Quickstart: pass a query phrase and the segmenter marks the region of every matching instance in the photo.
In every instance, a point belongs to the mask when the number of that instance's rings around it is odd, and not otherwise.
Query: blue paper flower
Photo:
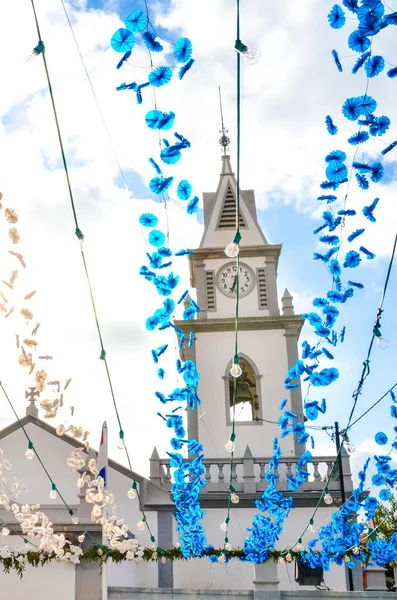
[[[387,435],[383,432],[378,432],[375,436],[375,442],[379,445],[383,445],[387,444],[388,440],[388,439]]]
[[[327,201],[327,204],[329,204],[337,200],[337,196],[333,195],[321,195],[317,197],[318,202],[319,201]]]
[[[383,4],[380,0],[364,0],[361,7],[357,9],[357,16],[361,24],[362,23],[367,23],[369,18],[381,19],[384,14],[385,8]]]
[[[147,23],[147,19],[145,15],[142,10],[137,9],[132,12],[124,21],[126,27],[130,30],[134,32],[141,32],[145,28]]]
[[[372,78],[376,76],[383,71],[385,65],[385,61],[381,55],[375,55],[368,59],[365,65],[365,70],[368,77]]]
[[[151,228],[156,226],[158,222],[158,218],[154,215],[151,213],[144,213],[140,216],[139,220],[140,224],[145,227]]]
[[[381,136],[387,131],[390,126],[391,122],[388,116],[381,116],[376,118],[374,118],[369,128],[369,131],[371,135],[376,136],[376,135]]]
[[[343,265],[346,268],[354,268],[358,266],[360,264],[361,260],[359,253],[353,250],[351,250],[346,253],[345,258]]]
[[[371,180],[375,183],[377,183],[382,180],[382,179],[384,175],[384,169],[383,165],[379,162],[375,162],[371,167],[372,173]]]
[[[382,150],[381,154],[384,155],[385,155],[392,150],[397,146],[397,140],[393,142],[383,150]]]
[[[153,315],[146,320],[146,329],[149,331],[151,331],[155,329],[159,323],[159,319]]]
[[[389,78],[393,78],[397,77],[397,66],[395,67],[393,67],[387,71],[387,75]]]
[[[164,233],[159,230],[152,230],[149,235],[149,236],[148,240],[150,244],[156,247],[159,247],[163,245],[165,240],[165,236]]]
[[[164,148],[163,148],[161,152],[160,157],[163,162],[167,164],[174,164],[179,161],[181,157],[181,153],[179,149],[178,149],[174,146],[169,146]]]
[[[334,124],[332,119],[328,114],[325,119],[325,123],[327,128],[328,133],[331,135],[336,135],[338,131],[338,127],[335,125]]]
[[[373,202],[369,206],[365,206],[362,210],[363,215],[367,218],[372,222],[376,221],[375,217],[373,216],[373,212],[377,205],[379,201],[379,198],[375,198]]]
[[[173,177],[166,177],[168,178],[160,177],[155,177],[150,181],[149,186],[151,191],[156,194],[161,194],[169,188],[173,181]]]
[[[188,70],[190,70],[193,65],[195,62],[195,60],[194,59],[190,59],[187,63],[180,68],[178,74],[180,80],[182,80],[182,79]]]
[[[374,259],[376,255],[373,253],[369,251],[369,250],[362,246],[360,246],[359,250],[365,255],[368,260],[370,260]]]
[[[309,378],[312,385],[317,386],[327,386],[333,383],[339,376],[339,371],[335,368],[326,368],[319,372],[314,372]]]
[[[388,489],[382,489],[380,492],[379,496],[381,500],[386,501],[390,500],[391,494],[390,490]]]
[[[349,10],[354,13],[356,13],[358,8],[358,0],[342,0],[342,4]]]
[[[134,47],[135,42],[135,38],[133,33],[127,29],[121,28],[116,31],[111,39],[111,45],[113,49],[117,52],[124,53],[130,50]]]
[[[397,25],[397,12],[393,12],[395,13],[391,13],[384,16],[383,21],[385,23],[387,23],[387,25]]]
[[[358,58],[355,64],[352,69],[352,73],[355,74],[357,73],[359,69],[363,66],[365,62],[369,57],[371,55],[371,51],[367,51]]]
[[[188,200],[190,196],[192,191],[192,187],[190,183],[186,180],[182,180],[178,185],[177,190],[177,195],[179,199],[184,200]]]
[[[348,242],[351,242],[363,233],[364,233],[365,229],[364,228],[360,228],[351,233],[347,238]]]
[[[353,145],[357,145],[363,143],[369,139],[369,133],[365,131],[361,131],[357,133],[348,138],[347,142]]]
[[[339,58],[337,51],[333,49],[332,51],[332,55],[334,59],[334,62],[337,67],[338,71],[341,72],[343,71],[342,65]]]
[[[369,38],[364,35],[358,30],[357,31],[353,31],[350,35],[348,39],[348,44],[351,49],[356,52],[364,53],[370,47],[371,43]]]
[[[362,103],[359,97],[352,97],[347,99],[344,103],[342,107],[342,112],[345,117],[350,120],[353,121],[357,120],[362,113]]]
[[[343,27],[346,21],[345,13],[344,12],[341,7],[337,4],[335,4],[328,15],[328,20],[331,27],[335,29],[339,29]]]
[[[197,212],[198,210],[198,208],[199,198],[196,196],[190,200],[188,204],[187,209],[188,214],[193,214]]]
[[[172,76],[172,71],[170,67],[164,66],[160,66],[155,69],[150,73],[148,78],[151,85],[155,87],[160,87],[166,84],[171,80]]]
[[[163,50],[163,46],[156,40],[156,36],[152,33],[148,31],[147,31],[142,34],[142,38],[147,48],[151,51],[156,52],[160,52]]]
[[[340,182],[347,177],[348,173],[346,166],[338,161],[331,161],[328,166],[326,170],[326,174],[327,178],[331,181]]]
[[[363,283],[355,282],[349,280],[348,283],[348,285],[353,286],[359,289],[363,289],[364,287]]]
[[[320,184],[320,188],[325,189],[329,189],[336,190],[339,186],[341,184],[337,183],[328,181],[325,181]]]
[[[147,124],[149,128],[154,129],[167,130],[173,127],[175,117],[175,113],[171,112],[167,113],[156,110],[150,110],[146,115],[145,119]]]
[[[174,55],[177,61],[181,63],[185,63],[191,58],[192,54],[192,45],[191,41],[187,38],[180,38],[176,43],[174,47]]]
[[[153,158],[149,158],[149,161],[150,163],[153,167],[156,170],[157,174],[162,175],[162,171],[159,166],[154,160]]]
[[[369,183],[365,176],[358,173],[355,174],[358,184],[361,189],[366,190],[369,188]]]
[[[353,168],[357,169],[361,172],[368,173],[372,173],[372,169],[371,165],[354,161],[352,164]]]
[[[330,245],[335,245],[339,244],[340,240],[340,239],[338,236],[334,235],[324,235],[319,237],[319,241]]]
[[[361,114],[362,114],[368,117],[368,116],[376,110],[377,106],[377,102],[371,97],[366,94],[363,95],[358,97],[358,99],[361,104]]]
[[[340,150],[335,150],[326,155],[325,160],[327,162],[331,162],[332,160],[336,160],[340,162],[344,162],[346,159],[346,153]]]
[[[126,62],[131,55],[131,50],[130,50],[126,52],[116,66],[116,69],[120,69],[122,65]],[[118,89],[117,87],[116,89]]]

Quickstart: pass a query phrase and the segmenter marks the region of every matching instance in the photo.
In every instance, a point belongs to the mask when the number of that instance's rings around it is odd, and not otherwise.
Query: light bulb
[[[230,551],[232,550],[232,546],[229,542],[225,544],[225,550]]]
[[[247,50],[244,54],[244,62],[249,65],[253,65],[257,63],[260,59],[260,51],[258,50],[247,49]]]
[[[344,561],[346,562],[350,562],[350,557],[347,555],[344,556]]]
[[[356,451],[356,447],[353,443],[349,442],[346,445],[346,447],[347,451],[351,454],[355,452]]]
[[[85,539],[85,534],[81,534],[83,535],[78,536],[78,539],[79,543],[83,543]]]
[[[331,505],[333,503],[333,499],[331,495],[328,493],[327,492],[324,496],[324,501],[327,505]]]
[[[134,489],[132,488],[130,488],[127,493],[128,498],[130,499],[134,499],[136,497],[136,493]]]
[[[235,442],[233,440],[229,439],[225,446],[226,451],[230,452],[231,453],[235,451]]]
[[[286,558],[287,561],[290,562],[292,561],[292,555],[289,553],[288,553],[285,558]]]
[[[34,454],[33,450],[32,450],[28,448],[25,453],[25,457],[30,460],[33,459],[34,455]]]
[[[236,493],[232,493],[230,499],[231,497],[231,502],[235,504],[239,503],[239,498],[237,494]]]
[[[281,564],[285,564],[285,559],[282,557],[279,558],[279,563]]]
[[[119,443],[118,441],[117,447],[119,450],[123,450],[125,446],[124,445],[124,440],[123,438],[119,438]]]
[[[52,488],[49,495],[51,499],[56,499],[57,495],[56,486],[55,484],[52,484]]]
[[[238,256],[239,252],[239,244],[235,242],[232,242],[226,246],[225,250],[225,254],[230,258],[234,258]]]
[[[303,547],[302,541],[300,538],[296,547],[297,551],[303,551],[304,549],[304,545]]]
[[[309,525],[307,529],[308,532],[313,533],[315,532],[315,529],[312,523],[310,524]]]
[[[221,554],[218,558],[218,563],[223,564],[226,562],[226,556],[223,554]]]
[[[223,522],[220,527],[223,532],[226,532],[228,528],[228,524],[225,522]]]
[[[72,518],[72,523],[75,525],[79,524],[79,520],[77,516],[75,515],[73,515]]]
[[[390,341],[385,338],[381,336],[376,338],[378,339],[376,340],[378,348],[383,350],[387,349],[390,345]]]
[[[352,550],[353,554],[355,554],[356,555],[360,553],[360,548],[358,546],[354,546]]]
[[[145,527],[144,522],[142,521],[140,521],[137,525],[138,530],[143,531]]]
[[[2,531],[1,532],[2,535],[4,536],[8,536],[10,532],[8,528],[7,527],[3,527]]]
[[[165,556],[162,556],[161,559],[161,563],[165,564],[167,560]]]
[[[231,368],[230,371],[230,375],[235,378],[237,378],[241,376],[242,374],[242,370],[239,364],[240,363],[233,363]]]

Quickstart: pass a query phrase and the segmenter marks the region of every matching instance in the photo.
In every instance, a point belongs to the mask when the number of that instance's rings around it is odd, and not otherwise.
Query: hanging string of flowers
[[[344,0],[343,5],[356,15],[359,22],[358,30],[349,36],[349,47],[360,54],[352,70],[355,75],[365,63],[366,79],[365,93],[361,96],[347,99],[342,107],[342,113],[349,121],[357,121],[357,130],[346,141],[356,147],[350,168],[346,167],[347,154],[341,150],[331,151],[326,157],[326,180],[319,186],[324,190],[336,191],[340,186],[347,184],[341,198],[344,207],[336,213],[331,207],[323,213],[323,222],[313,233],[323,232],[318,242],[332,246],[327,252],[316,252],[313,258],[326,266],[332,278],[332,285],[325,298],[315,298],[313,304],[315,311],[304,315],[318,337],[317,343],[313,347],[305,340],[302,345],[302,357],[289,370],[285,382],[286,389],[293,389],[299,386],[301,376],[309,384],[304,406],[306,419],[313,420],[326,411],[326,400],[310,400],[311,389],[331,385],[338,377],[340,372],[334,367],[320,368],[320,360],[334,360],[334,355],[327,349],[345,341],[345,326],[338,332],[334,326],[340,311],[335,305],[344,303],[363,287],[362,283],[343,279],[348,269],[357,268],[363,259],[372,260],[376,255],[356,240],[365,232],[364,228],[356,228],[347,237],[348,244],[358,244],[358,249],[346,249],[342,242],[347,219],[356,216],[356,211],[347,207],[353,172],[357,171],[356,178],[359,189],[367,190],[371,183],[382,181],[385,166],[379,161],[368,161],[362,152],[361,162],[357,160],[361,145],[373,137],[382,136],[390,127],[390,119],[385,116],[374,116],[378,104],[368,93],[369,81],[384,69],[384,58],[372,55],[372,37],[389,25],[397,24],[397,12],[386,16],[383,3],[376,0]],[[330,524],[320,529],[318,539],[309,542],[308,550],[304,552],[301,536],[295,546],[301,550],[301,558],[314,567],[320,564],[328,570],[332,561],[341,564],[347,555],[348,568],[365,559],[359,550],[354,552],[354,561],[345,553],[349,547],[358,548],[365,524],[350,524],[348,519],[362,507],[368,520],[372,517],[379,501],[370,495],[362,503],[368,461],[360,473],[360,485],[333,516]],[[260,543],[268,535],[270,544],[276,542],[279,531],[273,532],[274,523],[256,514],[251,535],[244,545],[255,561],[266,554],[266,546]],[[390,487],[395,486],[397,471],[390,468],[390,455],[375,456],[377,472],[372,483],[388,486],[379,493],[382,500],[390,497]],[[305,443],[309,438],[304,422],[297,421],[299,416],[286,409],[279,421],[282,437],[292,433],[299,436],[298,443]],[[374,561],[382,565],[396,555],[396,540],[382,540],[372,540],[369,546]],[[381,349],[388,346],[380,332],[380,307],[375,323],[371,345],[358,388],[353,395],[354,404],[345,433],[349,428],[355,407],[365,379],[369,373],[369,357],[375,337]],[[296,489],[308,478],[308,472],[302,468],[311,454],[307,451],[299,459],[296,475],[288,478],[288,489]],[[338,29],[345,24],[344,10],[335,4],[328,17],[331,26]],[[363,216],[373,223],[376,219],[373,213],[380,199],[376,198],[362,209]],[[273,509],[267,498],[277,490],[269,485],[265,503],[257,502],[257,506],[272,513]],[[338,133],[338,128],[329,114],[325,121],[328,132],[333,136]],[[334,193],[318,196],[318,201],[331,204],[339,199]],[[379,431],[374,440],[381,446],[388,442],[387,435]],[[330,504],[332,500],[326,484],[320,499]],[[332,55],[339,72],[343,70],[337,51],[333,50]],[[397,143],[392,141],[382,152],[383,156],[393,149]],[[280,499],[276,510],[277,519],[282,518]],[[303,532],[313,529],[313,517]],[[391,415],[397,418],[397,408],[392,404]],[[314,550],[319,539],[322,545],[321,552]],[[275,443],[276,452],[272,461],[281,453]],[[390,266],[394,258],[396,244],[394,244]],[[391,447],[397,448],[396,437]],[[392,68],[387,76],[394,76]],[[280,408],[285,408],[286,400]],[[389,268],[385,290],[390,272]]]
[[[187,439],[180,406],[164,414],[164,410],[158,414],[173,432],[171,443],[173,451],[169,452],[171,468],[175,469],[171,492],[176,508],[177,530],[180,536],[181,553],[186,557],[201,555],[206,542],[201,521],[204,515],[199,503],[200,491],[204,484],[203,447],[195,439]],[[160,307],[146,319],[146,330],[151,331],[165,331],[169,329],[177,336],[179,351],[194,344],[194,334],[190,334],[188,340],[182,330],[173,324],[173,315],[176,305],[171,297],[179,286],[179,276],[171,270],[173,251],[166,245],[167,235],[157,227],[159,217],[150,213],[143,213],[139,220],[141,226],[150,229],[147,240],[153,251],[146,254],[148,263],[141,266],[140,273],[146,281],[151,282],[163,300]],[[149,19],[141,10],[135,10],[124,21],[125,27],[118,30],[112,37],[111,44],[114,50],[124,54],[116,68],[121,67],[129,58],[138,36],[149,51],[159,55],[164,49],[157,37]],[[179,357],[176,361],[177,374],[183,377],[184,387],[177,387],[168,395],[158,390],[155,394],[163,406],[171,402],[186,403],[189,410],[193,410],[200,401],[196,391],[199,378],[195,363],[190,360],[182,361]],[[143,103],[142,90],[146,88],[155,90],[169,83],[174,73],[168,64],[154,65],[151,55],[151,69],[147,82],[139,84],[135,82],[118,86],[117,90],[135,90],[138,105]],[[183,152],[192,145],[184,136],[174,130],[174,140],[161,139],[159,160],[168,167],[180,161]],[[191,40],[181,37],[175,44],[173,51],[174,59],[179,66],[179,80],[194,64]],[[149,129],[168,132],[174,127],[175,113],[171,111],[161,111],[156,108],[147,112],[145,120]],[[149,161],[157,174],[150,180],[149,187],[152,193],[165,200],[164,196],[174,183],[174,176],[164,176],[163,168],[150,156]],[[181,180],[176,186],[176,194],[180,200],[188,202],[186,210],[189,215],[198,211],[198,196],[192,196],[192,185],[186,180]],[[200,311],[199,307],[186,290],[176,303],[184,303],[183,320],[190,320]],[[167,350],[169,344],[164,344],[152,350],[152,357],[155,365],[161,365],[162,357]],[[164,380],[165,370],[158,366],[157,374],[160,380]],[[175,257],[187,255],[190,251],[182,250],[175,253]],[[181,451],[186,449],[193,458],[189,461]]]

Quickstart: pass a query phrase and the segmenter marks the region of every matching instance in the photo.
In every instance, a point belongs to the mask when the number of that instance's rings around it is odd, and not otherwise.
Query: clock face
[[[225,295],[229,297],[236,297],[237,275],[237,266],[235,262],[231,262],[224,265],[217,273],[217,285],[220,291]],[[248,295],[253,289],[255,285],[255,275],[251,268],[244,264],[240,263],[239,268],[239,275],[238,279],[239,291],[239,297]]]

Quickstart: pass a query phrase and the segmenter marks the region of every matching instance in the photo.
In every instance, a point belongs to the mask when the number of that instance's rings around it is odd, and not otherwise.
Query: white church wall
[[[42,567],[35,567],[27,565],[22,578],[17,575],[15,571],[11,571],[7,574],[1,571],[0,574],[0,598],[3,600],[42,600],[48,595],[52,596],[58,600],[75,600],[75,591],[76,569],[74,565],[54,561]],[[7,545],[11,547],[20,546],[22,542],[20,536],[7,536]]]
[[[250,317],[269,316],[269,310],[259,309],[257,283],[250,293],[246,296],[241,297],[239,303],[239,317]],[[217,287],[216,292],[216,310],[207,312],[207,319],[222,318],[230,318],[235,316],[235,299],[228,297],[221,293]],[[234,261],[226,256],[221,259],[212,259],[204,261],[205,266],[205,270],[215,270],[215,278],[219,270],[226,264]],[[256,269],[266,267],[266,257],[261,257],[250,257],[246,262],[254,272],[256,278]],[[245,263],[244,257],[241,257],[241,263]]]
[[[141,545],[151,547],[150,535],[147,527],[142,531],[137,530],[137,525],[141,518],[141,513],[139,509],[139,502],[138,497],[132,500],[128,498],[127,493],[131,485],[131,480],[121,473],[113,469],[109,469],[108,478],[109,482],[107,487],[115,494],[115,502],[118,506],[117,513],[129,526],[129,530],[133,532]],[[109,586],[132,586],[134,587],[157,586],[157,563],[152,563],[140,562],[136,564],[130,561],[117,564],[110,562],[108,566],[108,582]],[[157,540],[157,512],[148,511],[146,514],[147,522],[153,535]]]
[[[18,429],[6,437],[0,440],[0,445],[6,458],[11,462],[12,470],[4,473],[7,479],[16,477],[19,482],[26,485],[28,491],[22,494],[19,499],[23,502],[50,506],[59,508],[64,506],[59,496],[54,500],[50,499],[51,484],[35,456],[32,460],[26,459],[25,454],[27,447],[27,441],[22,429]],[[65,462],[74,448],[66,442],[31,423],[27,423],[26,429],[36,449],[66,502],[73,507],[79,503],[77,481],[79,475],[72,472]]]
[[[226,425],[225,386],[223,378],[228,363],[232,357],[234,346],[234,332],[198,333],[196,341],[196,360],[201,377],[199,382],[198,393],[202,401],[199,413],[206,413],[199,424],[199,436],[208,457],[215,456],[223,457],[228,456],[224,446],[230,435],[230,426]],[[284,330],[269,330],[267,331],[240,331],[239,336],[239,351],[252,359],[258,368],[261,375],[262,416],[266,419],[276,422],[280,415],[278,407],[284,396],[290,397],[282,385],[288,368]],[[252,425],[237,425],[236,456],[243,456],[247,443],[255,457],[271,457],[273,437],[279,433],[276,426],[264,423],[260,426],[256,423]],[[290,456],[293,451],[293,443],[292,436],[279,440],[285,456]]]
[[[253,581],[255,577],[254,565],[234,559],[225,565],[210,563],[208,559],[193,559],[186,562],[174,562],[174,588],[226,589],[245,590],[254,588]],[[296,543],[313,513],[313,508],[298,508],[291,511],[276,548],[283,549]],[[236,547],[243,547],[245,538],[249,535],[247,531],[258,511],[254,508],[248,508],[238,509],[231,509],[231,516],[228,537],[231,544]],[[226,509],[207,509],[203,523],[205,528],[208,544],[218,547],[223,547],[224,541],[224,534],[219,527],[226,517]],[[289,564],[277,564],[277,570],[280,590],[309,590],[313,591],[314,587],[304,586],[299,586],[295,580],[295,563]],[[333,565],[329,572],[324,572],[325,583],[331,590],[338,591],[347,590],[346,583],[345,568]],[[330,520],[333,507],[329,508],[320,508],[317,513],[315,521],[316,529]],[[315,538],[316,534],[306,533],[302,543],[307,544],[309,540]],[[174,544],[178,539],[178,534],[174,531]]]

